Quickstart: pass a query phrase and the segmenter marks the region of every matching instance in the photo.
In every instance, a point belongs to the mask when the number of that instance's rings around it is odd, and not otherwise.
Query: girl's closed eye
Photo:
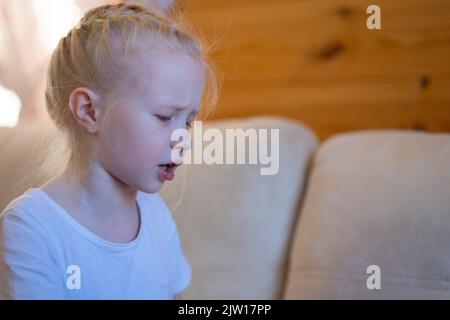
[[[171,121],[173,117],[171,116],[165,116],[159,115],[155,115],[157,118],[163,122],[167,122]]]
[[[173,118],[173,116],[169,116],[155,115],[159,120],[165,123],[166,123],[170,122]],[[192,121],[187,121],[186,123],[186,127],[189,129],[193,128],[192,127]]]

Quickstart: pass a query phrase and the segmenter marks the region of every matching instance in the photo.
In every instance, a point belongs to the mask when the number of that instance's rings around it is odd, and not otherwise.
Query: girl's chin
[[[140,189],[142,192],[149,193],[156,193],[160,191],[164,183],[164,181],[159,178],[157,174],[156,174],[146,180],[147,181],[141,181],[140,185]]]
[[[145,188],[142,188],[141,191],[147,193],[156,193],[160,191],[162,187],[163,183],[164,182],[155,182],[157,183],[153,183],[150,185],[145,186]]]

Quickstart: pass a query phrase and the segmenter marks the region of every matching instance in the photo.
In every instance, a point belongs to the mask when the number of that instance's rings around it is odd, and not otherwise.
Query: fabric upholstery
[[[177,223],[184,251],[193,268],[193,278],[190,286],[182,296],[194,299],[270,299],[281,298],[285,279],[288,252],[310,159],[318,144],[316,136],[309,129],[300,123],[276,117],[257,117],[245,119],[235,119],[205,122],[203,131],[213,127],[221,130],[243,128],[280,129],[280,163],[278,175],[260,176],[259,165],[185,165],[179,168],[174,181],[166,183],[161,192]],[[62,141],[59,133],[53,128],[44,128],[36,123],[12,128],[0,128],[0,148],[2,156],[0,160],[0,205],[2,209],[13,199],[30,187],[37,187],[45,181],[37,172],[38,164],[45,160],[45,149],[54,143]]]
[[[309,183],[296,230],[290,261],[285,299],[395,299],[450,298],[450,255],[448,250],[450,246],[450,135],[413,132],[409,131],[381,131],[354,132],[333,137],[321,145],[315,156]],[[381,289],[368,290],[366,282],[370,274],[366,272],[369,265],[380,266]]]

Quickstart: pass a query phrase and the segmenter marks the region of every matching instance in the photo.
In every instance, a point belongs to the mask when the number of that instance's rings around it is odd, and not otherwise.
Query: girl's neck
[[[91,166],[87,174],[85,179],[81,179],[75,172],[67,170],[62,174],[53,178],[41,187],[43,189],[62,201],[71,207],[76,208],[80,211],[85,212],[90,212],[98,217],[101,216],[106,219],[122,219],[124,214],[134,214],[136,210],[136,202],[137,190],[133,190],[111,175],[105,170],[99,167]]]

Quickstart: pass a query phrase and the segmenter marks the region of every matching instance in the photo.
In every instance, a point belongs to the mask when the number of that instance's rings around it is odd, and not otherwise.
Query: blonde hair
[[[113,99],[120,82],[127,73],[127,56],[130,45],[134,43],[137,35],[150,35],[166,48],[170,50],[182,51],[202,60],[205,66],[206,85],[199,118],[207,119],[217,102],[221,84],[221,73],[211,59],[212,46],[208,46],[204,38],[190,27],[181,11],[174,12],[169,16],[157,8],[148,4],[144,6],[135,4],[121,3],[96,7],[85,13],[78,25],[71,29],[67,35],[60,40],[51,57],[47,72],[47,83],[45,94],[47,111],[57,128],[62,132],[65,142],[64,153],[66,157],[64,167],[76,171],[83,180],[93,156],[98,148],[96,141],[75,119],[68,105],[70,96],[75,88],[86,87],[101,95],[100,114],[108,113],[108,106]],[[48,176],[63,172],[63,167],[59,166],[59,172],[50,162],[43,165]],[[59,147],[49,153],[62,153]],[[50,156],[54,160],[62,154]]]

